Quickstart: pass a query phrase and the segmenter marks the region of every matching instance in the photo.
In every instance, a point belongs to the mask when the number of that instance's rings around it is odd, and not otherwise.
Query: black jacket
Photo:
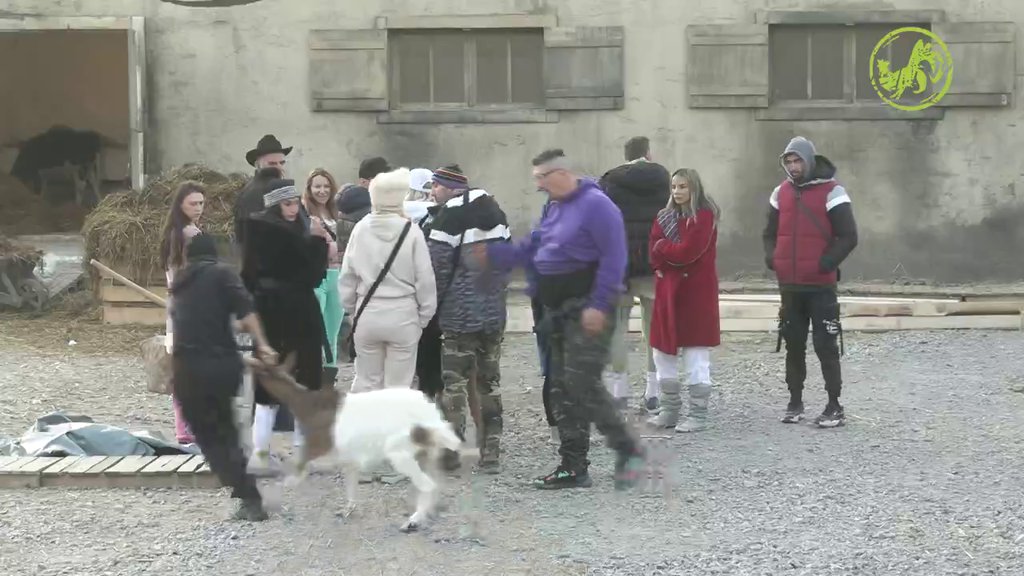
[[[274,180],[280,178],[280,171],[276,168],[265,168],[257,171],[254,177],[238,194],[236,198],[233,212],[234,220],[234,232],[235,242],[241,245],[245,240],[245,225],[250,216],[264,209],[264,195],[270,192],[270,183]]]
[[[666,168],[659,164],[643,160],[621,165],[608,171],[600,180],[599,185],[622,212],[627,234],[629,260],[628,269],[628,277],[648,276],[652,273],[649,262],[648,247],[651,228],[660,210],[666,207],[670,194],[671,177]]]
[[[354,186],[344,191],[338,198],[336,202],[340,214],[336,226],[336,240],[339,251],[344,252],[352,232],[356,224],[371,211],[371,201],[368,190],[361,186]]]

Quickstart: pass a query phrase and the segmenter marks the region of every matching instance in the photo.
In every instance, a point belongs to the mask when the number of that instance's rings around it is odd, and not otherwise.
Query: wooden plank
[[[111,325],[124,325],[133,324],[151,326],[160,326],[166,324],[166,314],[164,309],[160,308],[122,307],[112,306],[106,303],[102,308],[103,323]]]
[[[23,465],[15,472],[19,474],[39,474],[46,469],[64,459],[60,457],[37,457],[30,462]]]
[[[117,464],[123,457],[118,456],[108,456],[103,458],[103,460],[88,469],[84,474],[91,475],[101,474],[111,467]]]
[[[183,464],[177,469],[177,474],[193,474],[198,469],[205,465],[205,457],[201,455],[194,456]]]
[[[78,456],[61,457],[59,462],[47,468],[42,472],[44,476],[53,476],[61,474],[67,474],[68,470],[74,465],[82,461],[86,457]]]
[[[105,471],[106,474],[113,475],[135,475],[143,468],[157,459],[153,456],[126,456],[119,462]]]
[[[6,463],[0,470],[0,474],[4,474],[13,472],[20,468],[23,465],[29,462],[34,458],[31,457],[18,457],[11,460],[6,462]]]
[[[20,459],[19,457],[13,456],[0,456],[0,470],[3,470],[7,466],[11,464]]]
[[[66,469],[65,474],[87,474],[90,469],[103,462],[107,458],[104,456],[86,456],[81,458]]]
[[[173,473],[192,458],[193,456],[189,454],[183,454],[184,455],[162,456],[158,457],[152,462],[140,471],[140,474],[169,474]]]
[[[1022,325],[1022,317],[1018,315],[991,315],[987,316],[932,316],[849,317],[842,320],[843,330],[849,332],[859,331],[872,332],[902,330],[943,330],[950,329],[963,330],[972,329],[995,330],[1020,330]],[[774,332],[777,327],[776,319],[744,319],[722,318],[721,323],[721,332]]]
[[[111,285],[101,285],[100,292],[100,299],[105,303],[122,303],[145,304],[150,305],[142,307],[159,307],[147,299],[134,290],[126,286],[109,284]],[[166,299],[168,291],[166,287],[147,287],[148,290],[161,297]]]

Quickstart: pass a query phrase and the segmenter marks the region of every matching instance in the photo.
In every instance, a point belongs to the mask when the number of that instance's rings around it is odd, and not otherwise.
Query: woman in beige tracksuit
[[[422,330],[430,321],[436,310],[436,284],[428,250],[422,231],[414,222],[405,238],[389,271],[370,299],[357,324],[354,342],[356,351],[355,376],[351,391],[355,393],[389,387],[411,387],[415,372],[418,344]],[[410,174],[408,168],[380,174],[368,186],[373,210],[354,227],[343,260],[339,281],[341,301],[347,316],[353,317],[382,269],[408,220],[403,213],[403,201],[409,190]]]

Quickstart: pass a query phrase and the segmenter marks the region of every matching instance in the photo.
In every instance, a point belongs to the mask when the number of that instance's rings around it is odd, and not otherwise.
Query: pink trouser
[[[172,394],[172,402],[174,414],[176,441],[180,444],[187,444],[194,443],[194,437],[183,415],[181,406],[177,399]]]

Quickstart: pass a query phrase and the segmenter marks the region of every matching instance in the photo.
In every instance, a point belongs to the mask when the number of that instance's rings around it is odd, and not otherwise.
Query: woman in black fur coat
[[[272,183],[270,192],[264,196],[265,209],[249,218],[243,251],[242,278],[248,290],[253,294],[256,309],[263,323],[268,342],[284,360],[291,352],[296,354],[295,380],[309,389],[320,389],[323,355],[326,340],[324,324],[314,290],[325,278],[328,262],[327,232],[314,221],[308,227],[299,214],[301,193],[294,187],[294,180],[282,179]],[[255,409],[252,430],[253,450],[249,465],[251,471],[267,471],[270,467],[270,441],[278,408],[278,401],[264,390],[257,378],[255,385]],[[300,431],[295,429],[295,446],[301,446],[302,438]]]

